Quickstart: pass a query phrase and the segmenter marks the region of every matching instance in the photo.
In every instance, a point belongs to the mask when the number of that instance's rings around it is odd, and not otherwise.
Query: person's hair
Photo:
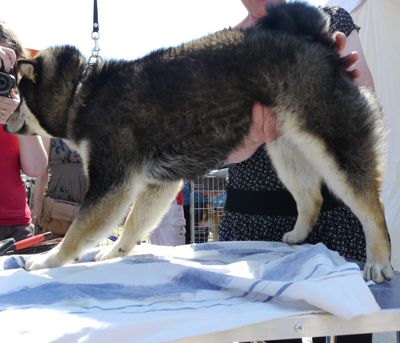
[[[8,26],[5,22],[0,20],[0,46],[4,46],[14,50],[17,57],[18,58],[25,58],[30,56],[28,50],[23,47],[20,41],[17,36]]]

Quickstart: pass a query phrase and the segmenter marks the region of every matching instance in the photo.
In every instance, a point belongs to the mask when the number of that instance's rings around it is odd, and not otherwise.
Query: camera
[[[0,71],[0,96],[8,97],[12,88],[15,87],[16,83],[15,77],[12,75],[3,71]]]

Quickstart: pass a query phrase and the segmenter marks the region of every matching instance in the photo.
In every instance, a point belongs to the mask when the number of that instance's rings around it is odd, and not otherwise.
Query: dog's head
[[[66,137],[67,132],[68,114],[68,110],[75,90],[86,62],[84,57],[80,54],[78,50],[70,46],[49,48],[42,51],[33,59],[19,59],[17,63],[19,73],[17,82],[21,100],[19,108],[14,112],[6,123],[5,128],[8,132],[18,134],[38,134],[47,136]]]

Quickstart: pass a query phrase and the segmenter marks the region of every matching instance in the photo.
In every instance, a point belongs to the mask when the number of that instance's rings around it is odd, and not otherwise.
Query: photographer
[[[0,150],[1,154],[0,159],[0,240],[12,237],[17,241],[28,237],[34,234],[34,228],[31,222],[31,213],[27,203],[25,186],[21,178],[21,172],[31,177],[36,177],[42,174],[47,166],[47,156],[40,136],[18,136],[7,133],[3,128],[4,124],[19,105],[19,97],[15,85],[15,80],[12,75],[15,70],[16,58],[28,56],[15,34],[4,23],[0,21]]]

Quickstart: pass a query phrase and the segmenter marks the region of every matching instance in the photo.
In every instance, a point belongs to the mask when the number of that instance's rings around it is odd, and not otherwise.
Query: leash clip
[[[97,63],[98,62],[102,62],[102,59],[99,53],[100,51],[99,42],[100,36],[99,31],[93,31],[91,35],[91,37],[94,41],[95,45],[91,52],[91,56],[89,58],[88,63],[89,65],[93,65]]]
[[[91,52],[91,55],[88,60],[88,65],[91,67],[97,63],[98,62],[102,62],[102,58],[101,58],[99,53],[100,51],[99,43],[100,35],[99,30],[98,15],[97,0],[94,0],[93,22],[93,30],[91,36],[93,40],[95,45]]]

